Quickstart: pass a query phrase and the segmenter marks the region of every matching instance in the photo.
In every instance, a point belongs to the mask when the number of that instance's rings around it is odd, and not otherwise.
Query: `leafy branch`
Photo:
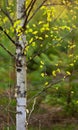
[[[68,75],[67,75],[62,78],[58,80],[53,82],[52,80],[46,87],[45,87],[36,94],[30,99],[29,98],[28,103],[35,98],[36,98],[45,92],[47,92],[45,91],[52,87],[54,86],[52,85],[55,85],[63,81],[68,77],[70,76]]]
[[[36,58],[35,57],[40,55],[40,54],[45,52],[50,48],[52,47],[50,46],[55,46],[60,42],[66,38],[74,29],[73,29],[63,37],[58,41],[55,41],[57,42],[51,45],[47,48],[42,51],[42,53],[39,49],[36,54],[33,55],[31,59],[27,62],[28,65],[30,61],[34,59],[32,58]]]

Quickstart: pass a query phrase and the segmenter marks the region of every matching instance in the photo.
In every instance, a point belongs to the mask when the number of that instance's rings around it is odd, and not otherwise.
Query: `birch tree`
[[[24,54],[24,50],[26,42],[26,37],[24,33],[23,27],[25,20],[25,14],[24,16],[25,10],[25,0],[17,0],[17,21],[19,21],[19,24],[17,26],[16,37],[17,35],[16,51],[16,68],[17,82],[16,91],[16,95],[15,95],[17,99],[17,108],[16,123],[16,129],[19,130],[26,130],[26,91],[27,87],[26,76],[26,63],[25,59],[26,59]]]
[[[26,118],[26,104],[27,100],[26,97],[27,89],[26,74],[26,58],[24,52],[26,44],[26,40],[25,31],[26,25],[28,21],[27,22],[28,18],[30,20],[33,16],[35,13],[33,15],[29,18],[29,14],[30,16],[30,13],[36,1],[36,0],[31,1],[28,7],[29,8],[25,8],[26,0],[17,0],[17,24],[18,22],[17,26],[16,37],[17,35],[16,48],[16,67],[17,83],[16,92],[17,104],[17,108],[16,123],[16,129],[19,130],[26,130],[27,125]],[[36,11],[37,12],[38,9],[44,4],[46,0],[44,0]]]

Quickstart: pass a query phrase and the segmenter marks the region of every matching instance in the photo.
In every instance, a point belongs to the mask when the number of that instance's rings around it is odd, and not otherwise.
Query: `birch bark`
[[[24,15],[22,14],[24,14],[25,6],[25,0],[17,0],[17,20],[21,20],[20,21],[19,25],[16,26],[18,27],[21,29],[21,33],[18,36],[18,32],[17,35],[18,40],[17,38],[16,51],[16,74],[17,78],[16,93],[17,106],[16,110],[17,108],[16,121],[16,130],[26,130],[26,91],[27,87],[26,76],[26,58],[24,54],[24,50],[26,42],[26,37],[23,30],[22,29],[25,19]]]

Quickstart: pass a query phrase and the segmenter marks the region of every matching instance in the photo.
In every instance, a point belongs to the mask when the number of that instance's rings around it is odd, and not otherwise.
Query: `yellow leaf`
[[[43,44],[39,45],[42,47],[43,47]]]
[[[69,57],[73,57],[73,54],[70,54]]]
[[[32,44],[33,48],[36,44],[34,41]]]
[[[33,23],[33,27],[36,27],[35,23],[34,25]]]
[[[55,78],[56,75],[56,71],[54,70],[53,69],[52,74]]]
[[[58,66],[58,64],[55,64],[55,66]]]
[[[74,66],[73,62],[72,64],[71,62],[70,66]]]
[[[6,28],[6,33],[9,34],[9,30],[7,29]]]
[[[31,28],[27,31],[29,32],[33,32],[33,30]]]
[[[7,18],[6,16],[3,20],[4,23],[6,23],[8,19]]]
[[[42,37],[38,37],[38,39],[43,40],[43,38]]]
[[[38,33],[38,31],[35,31],[31,34],[35,34],[34,35]]]
[[[61,72],[59,68],[56,70],[59,74]]]
[[[29,41],[29,43],[32,43],[33,39],[32,37]]]
[[[43,65],[44,65],[44,62],[42,61],[39,62]]]
[[[71,75],[72,74],[68,71],[66,71],[67,75]]]
[[[46,34],[45,37],[46,38],[50,37]]]
[[[78,100],[77,99],[76,104],[78,104]]]
[[[14,32],[14,28],[12,27],[10,27],[10,29],[13,33]]]
[[[74,92],[75,91],[71,91],[72,95]]]
[[[39,24],[42,24],[43,22],[44,21],[39,21],[38,25]]]
[[[26,46],[25,51],[28,51],[29,50],[29,46]]]
[[[56,87],[56,90],[58,90],[58,87]]]
[[[19,24],[20,26],[20,22],[22,21],[18,20],[14,23],[14,26],[12,27],[16,28]]]
[[[43,73],[41,73],[41,76],[44,77],[46,75]]]
[[[45,86],[48,85],[48,82],[45,82]]]
[[[41,9],[41,10],[46,9],[46,6],[42,6]]]
[[[74,45],[72,45],[71,44],[70,49],[72,49],[76,47],[75,43]]]
[[[43,68],[43,65],[40,65],[40,68]]]
[[[76,61],[77,60],[74,60],[74,64]]]

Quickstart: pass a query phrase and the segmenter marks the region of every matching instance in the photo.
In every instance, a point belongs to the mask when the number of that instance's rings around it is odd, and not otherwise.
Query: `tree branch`
[[[4,33],[13,44],[16,45],[15,41],[10,37],[4,29],[0,26],[0,29],[3,33],[4,31]]]
[[[26,11],[25,11],[27,15],[26,16],[23,26],[23,28],[24,30],[27,22],[27,20],[35,4],[35,2],[38,0],[32,0],[32,2],[30,2],[29,7],[28,5],[28,9],[26,9]],[[28,14],[27,11],[29,8]]]
[[[44,92],[50,88],[54,86],[52,85],[55,85],[63,81],[68,77],[70,76],[68,75],[67,75],[62,78],[58,80],[53,82],[54,81],[51,82],[39,92],[36,94],[30,99],[29,99],[28,103],[35,98],[36,98]]]
[[[27,25],[30,21],[38,11],[43,5],[47,0],[44,0],[37,8],[32,15],[27,22]]]
[[[11,57],[15,58],[15,57],[4,45],[0,43],[0,45]]]
[[[9,4],[8,0],[6,0],[6,6],[7,8]]]
[[[34,0],[31,0],[27,8],[26,9],[26,13],[32,5],[34,1]],[[35,0],[36,1],[38,0]]]
[[[33,0],[32,3],[31,3],[29,8],[30,8],[28,12],[28,17],[30,13],[33,8],[35,3],[36,3],[37,0]]]
[[[35,3],[37,0],[33,0],[32,4],[31,5],[27,15],[27,20],[33,8]]]
[[[3,14],[4,12],[4,15],[6,15],[13,26],[13,21],[10,16],[8,12],[3,10],[4,9],[0,8],[0,12],[1,10]]]

